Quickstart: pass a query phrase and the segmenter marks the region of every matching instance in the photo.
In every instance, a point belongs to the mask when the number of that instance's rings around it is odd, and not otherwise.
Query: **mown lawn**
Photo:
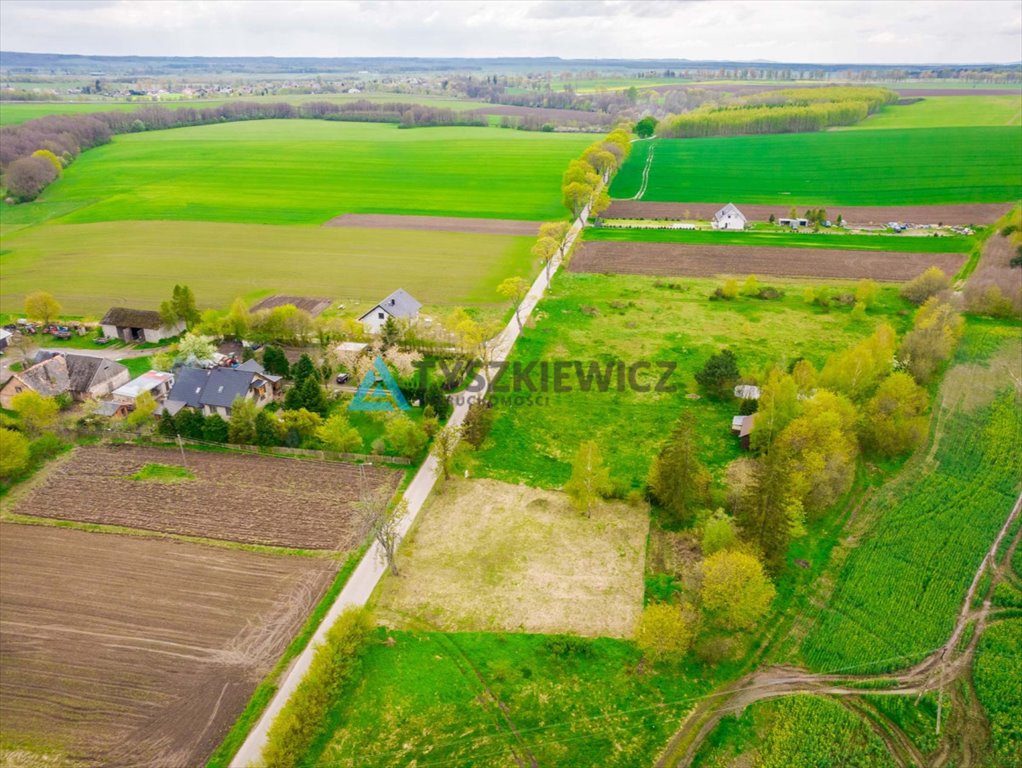
[[[3,274],[0,295],[3,307],[20,307],[25,294],[42,289],[54,294],[68,314],[100,316],[113,304],[153,309],[169,297],[174,284],[185,282],[192,288],[201,307],[224,307],[238,296],[257,298],[274,293],[328,296],[354,310],[359,306],[368,308],[400,286],[429,305],[494,304],[502,301],[495,291],[501,280],[512,275],[530,276],[538,270],[529,253],[532,238],[463,233],[277,226],[196,222],[118,221],[79,225],[49,224],[24,229],[4,237]]]
[[[899,205],[1011,201],[1022,197],[1022,150],[1017,127],[955,127],[864,131],[851,131],[694,139],[660,139],[639,144],[613,182],[611,193],[614,198],[632,198],[640,188],[647,150],[656,147],[644,200],[663,202],[735,202],[794,205],[800,208],[841,205]]]
[[[703,230],[659,229],[640,227],[592,227],[585,230],[585,240],[628,242],[663,242],[667,243],[806,248],[934,253],[968,253],[974,245],[974,238],[964,236],[926,237],[903,235],[868,235],[848,234],[838,231],[807,232],[803,233],[760,231],[744,231],[736,232]]]
[[[736,402],[686,398],[686,394],[699,392],[693,377],[711,355],[726,347],[735,352],[743,374],[756,374],[771,365],[806,357],[819,367],[831,352],[843,349],[871,333],[878,321],[889,320],[902,332],[911,318],[897,313],[908,305],[898,297],[896,287],[881,287],[879,303],[861,322],[853,320],[847,307],[823,310],[804,303],[801,283],[769,281],[787,292],[783,300],[769,301],[743,297],[733,301],[709,301],[708,296],[719,283],[702,279],[667,281],[644,277],[561,273],[539,307],[535,327],[527,327],[517,343],[510,363],[523,366],[532,361],[578,361],[586,372],[591,364],[651,362],[652,371],[635,375],[639,385],[655,384],[659,374],[656,361],[671,361],[678,365],[669,383],[677,387],[676,392],[632,392],[626,376],[622,392],[615,373],[609,391],[580,391],[572,366],[568,382],[572,392],[527,392],[524,380],[520,380],[517,395],[533,395],[532,404],[501,401],[516,394],[496,395],[498,413],[493,428],[479,455],[479,472],[496,479],[559,488],[569,477],[574,456],[582,440],[597,440],[610,468],[612,479],[626,488],[642,486],[651,461],[677,418],[692,418],[697,425],[703,460],[718,474],[725,464],[740,455],[738,440],[730,434],[731,417],[737,413]],[[530,379],[541,389],[539,368]],[[513,389],[513,375],[507,375],[503,385]],[[552,368],[547,389],[553,389]],[[842,290],[854,290],[854,284],[846,284]]]
[[[528,765],[530,754],[538,765],[577,766],[633,766],[650,764],[696,696],[707,693],[719,675],[688,665],[661,671],[639,663],[639,653],[630,642],[607,639],[574,639],[569,647],[556,636],[525,634],[450,634],[396,631],[381,633],[364,658],[363,678],[356,689],[336,703],[330,715],[330,739],[318,745],[300,764],[336,768],[347,766],[468,765],[515,766],[512,750]]]
[[[44,202],[92,202],[60,219],[66,223],[145,219],[317,225],[347,212],[487,217],[523,220],[561,218],[560,180],[567,163],[592,141],[592,136],[502,130],[491,128],[428,128],[403,130],[394,125],[303,120],[259,120],[122,135],[85,153],[43,195]]]

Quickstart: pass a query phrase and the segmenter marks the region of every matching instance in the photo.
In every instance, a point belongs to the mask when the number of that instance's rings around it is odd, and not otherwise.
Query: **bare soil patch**
[[[325,227],[337,227],[441,231],[475,234],[489,234],[536,237],[541,222],[535,221],[457,217],[446,217],[376,214],[343,214],[324,223]]]
[[[271,309],[290,304],[308,313],[314,317],[321,313],[330,306],[332,298],[279,295],[273,295],[262,300],[250,308],[252,312]]]
[[[1012,209],[1012,203],[988,204],[922,205],[916,206],[841,206],[827,207],[827,214],[834,222],[839,214],[851,226],[884,225],[892,221],[917,224],[980,225],[993,223]],[[604,215],[608,218],[683,219],[709,220],[725,203],[686,203],[615,200]],[[771,214],[778,218],[790,216],[790,205],[774,205],[744,204],[739,201],[733,201],[748,219],[754,221],[768,221]],[[801,207],[799,216],[805,211]]]
[[[345,551],[355,548],[360,540],[353,518],[352,503],[358,499],[363,473],[367,487],[397,487],[402,472],[378,467],[250,455],[185,451],[170,449],[125,445],[78,447],[66,461],[59,462],[12,505],[17,514],[104,524],[263,545]],[[148,462],[187,467],[196,479],[170,484],[132,480],[128,478]]]
[[[4,524],[0,526],[0,732],[5,745],[33,750],[43,745],[66,754],[76,765],[192,767],[203,764],[243,709],[258,682],[269,671],[337,570],[336,560],[263,555],[185,543],[84,532],[51,527]]]
[[[869,278],[882,281],[905,281],[913,278],[928,267],[936,265],[949,274],[956,273],[966,259],[962,254],[937,254],[766,247],[742,247],[653,243],[596,241],[583,243],[568,267],[572,272],[705,277],[719,275],[770,275],[774,276],[851,279]]]
[[[416,618],[451,631],[479,631],[572,632],[580,635],[630,637],[643,606],[643,574],[648,518],[646,510],[621,503],[601,503],[588,519],[571,507],[562,493],[488,480],[450,480],[442,493],[432,498],[412,537],[399,553],[400,576],[384,580],[378,605],[404,616],[414,625]]]

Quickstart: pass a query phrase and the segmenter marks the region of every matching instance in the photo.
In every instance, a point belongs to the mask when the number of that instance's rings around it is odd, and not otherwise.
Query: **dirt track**
[[[4,744],[55,744],[84,765],[191,767],[203,764],[243,709],[259,680],[269,671],[335,573],[337,560],[270,556],[183,543],[59,529],[54,527],[3,524],[0,530],[0,730]]]
[[[706,277],[718,275],[760,275],[847,279],[870,278],[883,281],[905,281],[913,278],[930,266],[936,265],[949,274],[956,273],[966,259],[961,254],[936,254],[768,247],[745,247],[602,241],[584,242],[568,266],[571,272]]]
[[[852,700],[863,694],[915,696],[939,689],[955,690],[954,681],[969,674],[974,653],[991,612],[991,602],[986,598],[978,609],[973,607],[977,597],[988,597],[999,579],[1005,578],[1006,564],[1022,538],[1022,531],[1016,532],[1013,542],[998,562],[997,553],[1022,510],[1022,495],[1019,495],[1000,531],[976,571],[961,606],[954,629],[945,644],[915,665],[899,672],[880,675],[849,675],[813,673],[793,667],[779,666],[758,670],[704,699],[689,713],[656,764],[657,768],[690,766],[701,744],[725,715],[740,712],[756,701],[803,693],[846,697]],[[886,733],[881,734],[900,766],[924,766],[923,756],[894,722],[885,719]],[[994,576],[989,583],[982,586],[983,576],[988,572]],[[975,627],[962,648],[967,628]],[[945,751],[935,766],[946,762],[948,755]]]
[[[186,451],[183,458],[179,450],[126,445],[101,447],[78,447],[69,458],[57,464],[13,506],[16,513],[41,517],[67,519],[250,543],[302,548],[348,550],[356,546],[360,538],[351,519],[351,505],[359,496],[360,469],[357,465],[247,455]],[[171,484],[128,479],[146,463],[186,466],[196,478]],[[402,473],[368,465],[363,469],[368,486],[397,486]]]
[[[918,224],[979,225],[992,223],[1007,213],[1014,206],[1010,203],[964,204],[921,206],[839,206],[827,207],[827,214],[833,222],[840,214],[849,225],[884,225],[893,221]],[[628,200],[615,200],[604,215],[608,218],[688,219],[709,220],[725,203],[652,202]],[[771,214],[778,218],[789,216],[791,205],[779,205],[744,204],[736,199],[735,203],[749,220],[766,222]],[[804,211],[804,205],[799,211],[800,216]]]
[[[516,220],[450,217],[375,214],[344,214],[326,222],[323,226],[343,228],[369,228],[456,232],[472,234],[491,234],[535,237],[541,222]]]

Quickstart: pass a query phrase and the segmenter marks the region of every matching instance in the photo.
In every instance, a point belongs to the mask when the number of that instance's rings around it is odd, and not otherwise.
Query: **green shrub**
[[[289,701],[270,727],[267,742],[262,755],[263,765],[274,768],[293,768],[299,764],[313,743],[322,733],[328,712],[340,699],[345,689],[358,678],[372,625],[370,614],[365,609],[350,609],[341,615],[326,634],[325,641],[316,651],[308,672]]]

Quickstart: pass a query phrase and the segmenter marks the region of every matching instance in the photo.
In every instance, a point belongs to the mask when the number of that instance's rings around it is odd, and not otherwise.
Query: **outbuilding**
[[[166,325],[158,311],[143,310],[119,307],[109,309],[100,322],[104,336],[121,340],[130,343],[142,342],[153,343],[177,336],[184,332],[185,326],[183,320],[171,325]]]

